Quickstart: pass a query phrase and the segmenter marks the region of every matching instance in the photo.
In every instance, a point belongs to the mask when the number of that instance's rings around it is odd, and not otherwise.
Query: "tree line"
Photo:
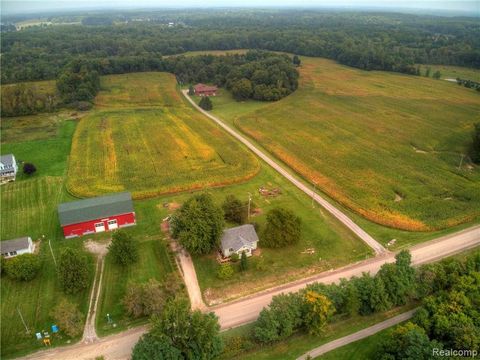
[[[275,296],[269,306],[262,311],[250,334],[230,338],[225,345],[225,354],[229,359],[264,345],[282,341],[297,333],[321,334],[329,323],[347,319],[356,316],[363,316],[385,311],[397,306],[404,305],[412,301],[421,301],[421,306],[413,320],[413,324],[394,332],[377,350],[376,355],[377,359],[406,359],[402,354],[418,354],[415,359],[430,359],[433,345],[443,348],[464,349],[478,349],[480,342],[480,324],[478,315],[480,283],[480,251],[463,258],[449,259],[436,263],[424,265],[416,269],[412,267],[410,253],[402,250],[396,257],[396,263],[384,264],[375,276],[366,273],[348,280],[343,279],[337,284],[314,283],[299,292]],[[408,340],[413,341],[412,348],[406,349],[410,344]]]
[[[189,83],[207,82],[228,88],[237,100],[244,100],[250,98],[266,101],[274,101],[288,95],[297,89],[299,75],[292,58],[286,55],[262,51],[250,51],[244,54],[227,55],[223,56],[201,55],[189,57],[184,56],[162,57],[145,56],[121,58],[81,59],[73,60],[67,64],[57,76],[56,84],[57,92],[53,94],[42,94],[37,91],[34,84],[12,84],[2,88],[2,116],[13,116],[33,114],[44,111],[53,111],[61,104],[69,104],[84,110],[89,108],[89,104],[93,100],[100,88],[100,75],[120,74],[133,72],[154,71],[166,71],[174,74],[180,84]]]
[[[167,28],[161,23],[150,20],[155,18],[156,14],[143,14],[144,21],[128,21],[122,24],[89,26],[74,25],[30,28],[19,31],[4,32],[1,40],[2,50],[2,83],[56,78],[64,66],[74,59],[80,58],[95,59],[141,57],[158,57],[198,50],[259,49],[334,59],[344,64],[368,70],[385,70],[416,74],[415,64],[443,64],[480,68],[480,30],[476,21],[468,18],[450,18],[404,15],[400,14],[334,13],[315,11],[263,11],[255,12],[238,10],[226,12],[215,11],[194,13],[185,11],[170,12],[162,17],[158,13],[159,21],[168,20],[178,22],[179,26]],[[136,18],[142,19],[142,14],[136,14]]]

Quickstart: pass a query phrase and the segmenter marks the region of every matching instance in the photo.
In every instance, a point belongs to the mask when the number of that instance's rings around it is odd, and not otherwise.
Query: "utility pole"
[[[315,206],[314,203],[315,199],[315,195],[316,187],[317,184],[314,180],[313,183],[312,198],[312,208],[316,207]]]
[[[49,238],[48,242],[49,246],[54,262],[55,266],[57,266],[55,255],[54,256],[53,250],[51,246],[51,243]]]
[[[459,170],[460,170],[462,165],[463,161],[465,155],[463,154],[462,154],[460,162],[458,169]]]
[[[249,195],[248,204],[248,209],[247,218],[249,222],[250,219],[250,211],[252,196],[250,192],[247,194]]]
[[[17,311],[25,328],[26,329],[26,333],[29,334],[30,332],[25,322],[21,312],[20,311],[19,307],[17,307]]]

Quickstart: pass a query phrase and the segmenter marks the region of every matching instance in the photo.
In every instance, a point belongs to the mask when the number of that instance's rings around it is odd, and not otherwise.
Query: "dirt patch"
[[[423,150],[416,148],[418,147],[412,146],[413,150],[417,153],[427,154],[426,153],[428,152]]]
[[[110,241],[104,243],[100,243],[92,240],[93,239],[88,239],[84,244],[85,248],[90,252],[101,257],[104,257],[108,252],[108,247],[110,243]]]
[[[277,187],[275,188],[270,188],[263,186],[258,189],[258,190],[260,194],[261,195],[265,197],[275,197],[281,194],[282,193],[281,189]]]

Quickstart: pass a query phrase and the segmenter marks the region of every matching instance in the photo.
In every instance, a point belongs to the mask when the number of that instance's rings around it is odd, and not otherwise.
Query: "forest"
[[[7,31],[2,34],[1,83],[36,80],[55,79],[67,64],[78,58],[101,61],[122,61],[127,58],[134,68],[143,67],[146,59],[155,61],[163,56],[199,50],[258,49],[334,59],[343,64],[367,70],[384,70],[416,74],[415,64],[438,64],[480,67],[480,24],[476,19],[464,18],[373,13],[327,12],[316,10],[268,10],[254,12],[250,10],[208,11],[171,10],[145,13],[100,14],[96,17],[87,17],[81,21],[86,25],[59,25],[43,27],[34,26],[20,31]],[[166,26],[169,22],[175,26]]]
[[[229,89],[237,100],[243,100],[251,98],[262,101],[276,101],[288,95],[298,88],[298,72],[295,67],[299,61],[297,57],[291,58],[286,55],[256,50],[241,54],[218,56],[207,55],[163,57],[141,57],[89,59],[83,59],[73,60],[66,64],[58,74],[56,79],[57,93],[46,96],[21,83],[6,86],[2,91],[2,105],[1,112],[2,116],[13,116],[33,114],[44,111],[51,111],[60,103],[72,106],[80,110],[89,108],[91,103],[100,88],[100,75],[121,74],[125,73],[151,71],[160,71],[174,73],[179,84],[189,84],[201,82],[213,83]]]

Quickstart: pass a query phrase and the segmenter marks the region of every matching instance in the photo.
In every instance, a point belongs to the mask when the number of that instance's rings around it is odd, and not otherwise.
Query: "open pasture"
[[[99,95],[97,101],[97,107],[108,106],[109,110],[96,111],[81,120],[74,136],[70,160],[67,185],[70,192],[77,196],[84,197],[125,190],[133,192],[134,198],[146,198],[161,194],[230,184],[245,180],[258,173],[259,163],[253,156],[205,118],[186,104],[175,88],[175,80],[172,75],[161,73],[141,73],[108,77],[102,85],[104,89]],[[145,93],[151,94],[145,98],[149,101],[144,102]]]
[[[303,58],[299,90],[279,102],[264,105],[235,119],[235,124],[271,152],[328,195],[367,219],[386,226],[413,231],[428,231],[440,229],[475,220],[480,216],[480,169],[461,155],[467,153],[474,122],[479,122],[480,98],[478,93],[449,82],[384,72],[368,72],[346,67],[324,59]]]

